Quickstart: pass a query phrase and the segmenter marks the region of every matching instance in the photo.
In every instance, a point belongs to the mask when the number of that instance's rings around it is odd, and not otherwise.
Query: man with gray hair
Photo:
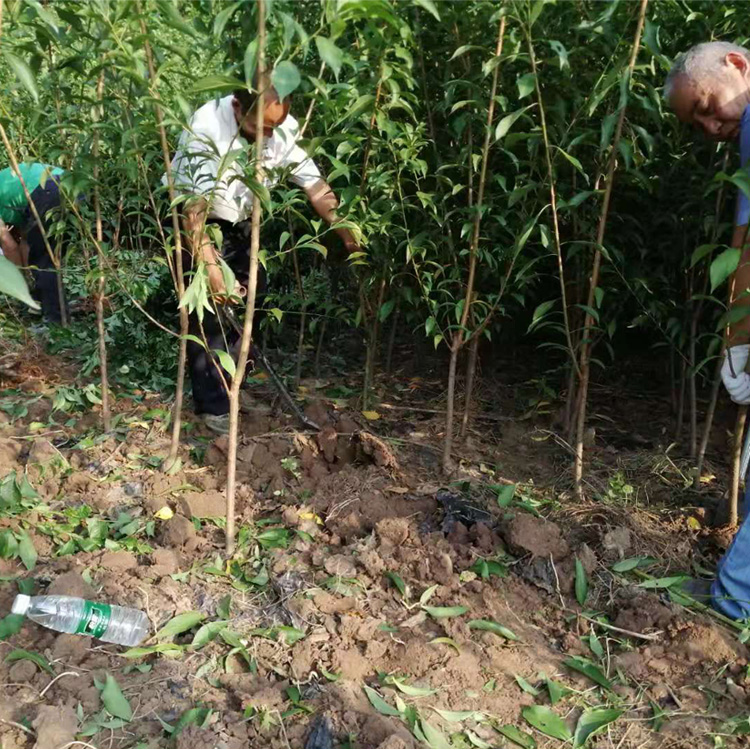
[[[739,141],[742,167],[750,167],[750,51],[740,46],[726,42],[710,42],[697,45],[678,58],[668,75],[664,88],[665,98],[679,119],[702,130],[706,136],[716,141]],[[746,482],[746,490],[743,522],[726,554],[719,563],[716,578],[711,587],[711,597],[714,608],[737,620],[750,618],[750,482]],[[733,401],[739,404],[750,404],[750,375],[746,372],[750,351],[750,316],[745,315],[728,328],[726,353],[721,372],[723,382]],[[750,215],[750,201],[741,191],[738,197],[732,247],[741,249],[741,257],[730,286],[730,306],[736,309],[749,305],[750,281],[750,245],[747,238]]]

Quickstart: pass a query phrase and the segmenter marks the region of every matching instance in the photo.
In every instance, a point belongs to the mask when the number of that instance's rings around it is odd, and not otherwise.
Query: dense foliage
[[[549,367],[574,400],[575,371],[585,314],[592,317],[593,362],[605,367],[622,359],[632,331],[663,353],[665,378],[711,378],[725,310],[723,284],[732,269],[732,257],[723,253],[731,207],[725,176],[736,170],[733,154],[724,164],[724,148],[700,142],[665,110],[660,88],[673,56],[696,42],[716,38],[742,42],[739,3],[666,0],[649,3],[633,76],[626,75],[640,3],[616,2],[374,0],[268,1],[269,58],[276,65],[276,85],[292,91],[294,115],[306,125],[306,144],[342,200],[342,213],[362,230],[364,252],[345,261],[333,235],[313,217],[300,191],[287,183],[265,193],[262,259],[272,278],[263,325],[295,341],[300,320],[311,347],[303,367],[313,368],[312,345],[329,333],[357,329],[366,345],[365,402],[390,336],[388,327],[462,353],[480,336],[505,349],[526,336],[550,350]],[[257,50],[254,0],[6,0],[3,19],[0,117],[18,159],[59,164],[71,170],[66,186],[77,236],[64,273],[72,296],[87,297],[98,280],[91,201],[73,202],[98,190],[102,204],[108,340],[113,369],[165,389],[171,380],[177,339],[155,326],[154,319],[176,334],[178,326],[170,268],[173,250],[153,96],[157,90],[164,105],[172,148],[195,106],[250,80]],[[622,108],[627,108],[622,137],[616,145],[616,171],[594,308],[587,306],[588,282],[615,124]],[[98,358],[93,330],[78,320],[68,331],[56,334],[57,343],[87,348],[92,371]],[[156,57],[157,80],[149,80],[143,42],[148,39]],[[497,91],[486,151],[489,101],[496,73]],[[96,84],[104,74],[103,113],[97,107]],[[466,291],[472,262],[477,266],[472,290]],[[550,172],[556,205],[551,205]]]

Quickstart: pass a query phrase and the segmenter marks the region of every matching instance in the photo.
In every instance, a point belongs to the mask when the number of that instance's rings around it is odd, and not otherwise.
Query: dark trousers
[[[62,321],[62,314],[60,296],[58,289],[57,273],[44,241],[42,231],[31,210],[27,208],[25,226],[25,231],[29,249],[28,264],[31,268],[33,282],[32,296],[40,303],[43,315],[48,320],[58,323]],[[61,204],[59,185],[53,178],[47,178],[45,186],[39,185],[31,194],[31,198],[37,210],[52,250],[56,251],[56,239],[50,236],[50,229],[55,218],[54,214]],[[65,252],[66,244],[63,240],[61,256]]]
[[[202,340],[204,334],[210,351],[189,339],[187,346],[188,365],[192,386],[195,412],[218,415],[227,414],[229,410],[229,397],[220,373],[220,365],[212,350],[224,350],[236,357],[234,350],[239,340],[238,334],[211,311],[205,310],[202,325],[194,312],[190,317],[189,333]],[[221,252],[223,258],[243,287],[247,286],[249,266],[250,232],[250,221],[245,221],[234,224],[226,221],[210,219],[209,223],[219,224],[223,237]],[[256,302],[256,309],[261,306],[266,287],[266,276],[264,268],[259,265]],[[183,257],[186,288],[192,280],[192,257]],[[232,377],[223,369],[224,380],[229,384]],[[253,326],[256,331],[260,318],[256,315]]]

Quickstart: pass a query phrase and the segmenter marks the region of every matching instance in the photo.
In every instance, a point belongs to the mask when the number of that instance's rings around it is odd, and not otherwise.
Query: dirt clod
[[[78,726],[78,720],[74,709],[66,705],[60,706],[44,705],[39,708],[37,715],[32,724],[37,736],[34,748],[61,748],[74,741]]]
[[[197,492],[191,491],[184,494],[179,500],[178,505],[181,513],[187,517],[206,518],[215,518],[224,517],[226,512],[226,494],[216,491]]]
[[[91,585],[85,581],[80,573],[76,571],[70,571],[55,578],[48,588],[46,593],[50,595],[64,595],[89,599],[95,599],[96,593]]]
[[[560,527],[554,523],[527,513],[518,513],[500,529],[510,548],[520,554],[531,554],[536,557],[551,557],[557,561],[567,557],[570,551],[569,545],[563,537]]]

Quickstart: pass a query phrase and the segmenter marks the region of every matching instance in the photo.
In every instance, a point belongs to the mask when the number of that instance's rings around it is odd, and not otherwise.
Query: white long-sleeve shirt
[[[178,193],[203,197],[209,204],[209,217],[222,219],[235,223],[247,219],[252,211],[253,193],[243,182],[244,170],[237,164],[240,154],[249,148],[248,142],[240,133],[232,105],[233,94],[220,99],[209,102],[198,109],[191,118],[189,129],[183,131],[179,140],[178,149],[172,162],[172,173]],[[300,127],[294,117],[288,115],[280,126],[276,127],[272,136],[264,139],[263,159],[264,183],[269,188],[278,182],[279,176],[275,170],[291,168],[290,179],[302,188],[309,187],[323,177],[313,161],[298,144]]]

